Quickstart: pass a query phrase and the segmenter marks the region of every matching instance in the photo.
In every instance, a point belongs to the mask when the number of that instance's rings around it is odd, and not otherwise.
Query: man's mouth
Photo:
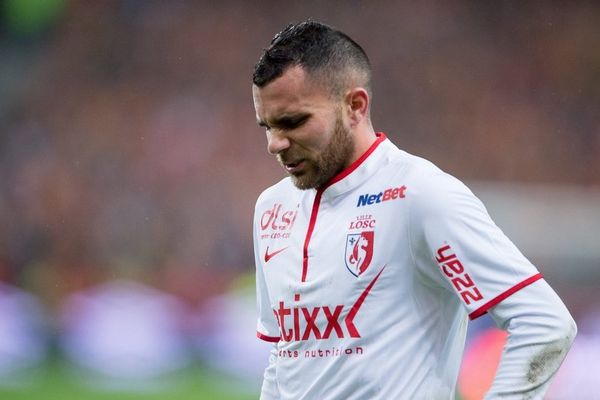
[[[303,160],[298,160],[294,162],[284,162],[283,165],[286,170],[289,174],[296,174],[302,171],[305,165],[305,161]]]

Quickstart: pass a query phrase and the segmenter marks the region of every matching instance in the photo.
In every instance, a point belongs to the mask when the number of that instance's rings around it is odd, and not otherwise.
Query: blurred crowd
[[[372,117],[376,130],[383,131],[402,148],[428,158],[462,179],[575,184],[592,187],[600,184],[600,5],[594,2],[342,1],[323,2],[239,1],[146,1],[4,0],[0,19],[0,281],[35,294],[45,314],[56,316],[72,305],[71,296],[121,279],[168,293],[194,309],[211,304],[243,274],[253,273],[251,226],[254,201],[260,191],[284,175],[273,159],[267,155],[263,131],[256,126],[250,90],[252,67],[274,33],[288,23],[314,16],[347,32],[367,50],[374,68],[374,95]]]

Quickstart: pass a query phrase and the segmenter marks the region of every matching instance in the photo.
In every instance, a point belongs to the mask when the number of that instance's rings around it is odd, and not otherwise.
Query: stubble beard
[[[315,188],[319,188],[323,186],[350,164],[350,161],[354,151],[354,138],[350,132],[344,126],[341,117],[338,116],[334,128],[334,132],[330,141],[316,159],[306,159],[307,166],[305,171],[301,174],[291,176],[292,181],[297,188],[304,190]]]

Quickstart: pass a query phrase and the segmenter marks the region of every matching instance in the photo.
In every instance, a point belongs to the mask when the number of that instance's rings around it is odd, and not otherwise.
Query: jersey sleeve
[[[440,171],[423,177],[413,188],[411,205],[410,224],[413,252],[418,269],[432,280],[454,292],[468,312],[470,319],[474,319],[486,313],[489,309],[514,293],[541,278],[542,276],[492,220],[481,201],[458,179]]]
[[[260,259],[258,248],[257,222],[256,215],[254,219],[253,234],[256,274],[256,295],[258,315],[257,326],[257,337],[268,342],[277,343],[280,339],[279,327],[272,308],[264,275],[263,264]]]

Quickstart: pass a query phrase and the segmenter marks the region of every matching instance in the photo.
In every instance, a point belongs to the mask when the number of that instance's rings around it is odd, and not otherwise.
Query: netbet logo
[[[405,198],[405,192],[407,188],[404,184],[403,186],[396,188],[390,188],[383,191],[377,194],[364,194],[359,197],[356,207],[366,206],[387,201]]]
[[[365,289],[354,303],[348,310],[344,319],[342,315],[346,306],[342,305],[309,307],[286,305],[284,301],[279,301],[278,308],[272,309],[280,327],[280,334],[281,340],[288,342],[295,341],[304,341],[313,339],[320,340],[328,339],[334,335],[338,338],[342,338],[346,337],[357,338],[361,337],[360,333],[354,324],[354,319],[360,310],[363,303],[369,294],[372,288],[385,268],[385,265]],[[300,294],[294,295],[294,302],[300,302]]]

